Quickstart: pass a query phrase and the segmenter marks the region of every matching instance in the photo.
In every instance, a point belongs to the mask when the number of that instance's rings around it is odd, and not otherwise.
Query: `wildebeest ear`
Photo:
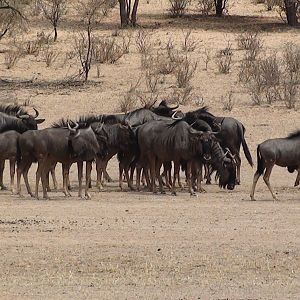
[[[35,119],[36,123],[39,124],[43,123],[45,120],[46,119]]]

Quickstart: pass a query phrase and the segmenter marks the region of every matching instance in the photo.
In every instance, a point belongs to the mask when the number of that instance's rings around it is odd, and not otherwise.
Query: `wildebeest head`
[[[163,101],[161,101],[159,105],[156,107],[151,108],[152,111],[158,115],[167,117],[171,117],[174,113],[174,110],[178,108],[180,106],[178,105],[172,107],[167,105],[167,103],[164,99]]]
[[[222,188],[232,190],[235,188],[236,180],[236,174],[237,170],[236,166],[237,166],[235,158],[232,154],[228,148],[227,148],[225,154],[223,158],[223,163],[222,168],[220,168],[217,175],[218,175],[219,179],[219,186]]]
[[[85,129],[79,129],[79,124],[75,122],[75,127],[72,128],[68,122],[68,128],[70,132],[69,141],[71,145],[73,158],[80,159],[78,160],[90,161],[94,160],[101,150],[99,147],[99,145],[95,135],[94,131],[89,127]]]
[[[37,130],[38,128],[38,126],[37,125],[42,123],[46,120],[44,119],[37,119],[37,118],[39,115],[39,113],[37,109],[33,108],[35,112],[35,115],[23,114],[22,114],[20,109],[16,115],[17,118],[21,119],[26,130]]]

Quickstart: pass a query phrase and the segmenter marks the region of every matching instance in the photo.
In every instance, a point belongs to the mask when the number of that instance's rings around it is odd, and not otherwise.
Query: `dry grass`
[[[216,63],[218,67],[219,72],[223,74],[228,74],[230,71],[232,63],[232,59],[233,55],[232,46],[230,42],[228,42],[227,47],[219,51],[218,52],[216,56]]]

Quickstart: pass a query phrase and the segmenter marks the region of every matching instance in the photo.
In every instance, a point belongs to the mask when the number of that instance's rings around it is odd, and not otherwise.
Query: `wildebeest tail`
[[[264,174],[265,166],[264,161],[261,155],[260,150],[260,145],[258,145],[257,150],[257,169],[256,173],[260,174],[258,175],[262,175]]]
[[[252,157],[249,149],[245,139],[245,129],[243,125],[242,125],[240,126],[239,127],[239,132],[242,143],[243,150],[247,160],[251,167],[253,167],[254,164],[253,163]]]

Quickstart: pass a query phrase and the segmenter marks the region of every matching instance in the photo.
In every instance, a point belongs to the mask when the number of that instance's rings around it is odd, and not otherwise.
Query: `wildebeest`
[[[10,130],[14,130],[20,133],[22,133],[28,130],[37,130],[37,125],[45,121],[45,119],[37,119],[39,112],[34,107],[35,115],[33,116],[27,113],[21,106],[15,105],[10,105],[6,106],[0,106],[0,133]]]
[[[160,173],[160,168],[163,163],[173,161],[174,165],[174,173],[172,185],[172,194],[176,194],[175,187],[176,179],[179,173],[180,163],[183,160],[187,161],[187,181],[190,194],[194,194],[191,183],[191,162],[194,157],[203,155],[203,150],[202,141],[207,138],[204,132],[195,130],[188,124],[184,121],[159,121],[147,122],[139,128],[137,134],[140,153],[140,160],[150,169],[151,181],[151,188],[154,193],[156,192],[155,178],[159,180],[160,191],[163,192],[163,185]]]
[[[237,165],[237,184],[240,184],[240,169],[241,165],[240,150],[241,145],[242,145],[244,153],[249,164],[253,167],[252,157],[245,139],[245,128],[241,122],[233,118],[229,117],[219,117],[215,116],[209,112],[207,107],[203,107],[194,111],[188,112],[185,114],[183,118],[187,123],[191,124],[200,119],[204,120],[211,126],[214,131],[220,129],[218,134],[215,136],[220,140],[220,144],[223,149],[228,148],[235,157]]]
[[[270,184],[269,180],[272,170],[275,165],[288,168],[289,172],[296,170],[298,171],[297,177],[295,182],[295,186],[299,185],[300,177],[300,130],[284,138],[269,139],[258,145],[257,150],[257,170],[254,176],[253,181],[252,189],[250,194],[251,200],[255,200],[254,195],[257,182],[260,176],[264,174],[263,179],[271,193],[274,200],[278,200],[274,193]]]
[[[78,162],[79,197],[82,197],[82,169],[83,161],[87,161],[86,172],[86,178],[85,197],[90,198],[88,192],[88,188],[90,180],[91,166],[92,162],[100,151],[98,142],[94,133],[90,126],[86,129],[78,129],[78,124],[73,129],[69,124],[68,128],[48,128],[37,131],[28,131],[21,135],[19,139],[19,143],[21,158],[17,169],[18,191],[20,194],[20,176],[23,174],[28,193],[33,197],[29,184],[27,174],[32,162],[38,161],[38,168],[36,174],[36,182],[35,197],[38,198],[38,192],[39,180],[42,179],[43,193],[43,198],[47,199],[47,176],[51,168],[55,162],[61,162],[63,166],[63,183],[65,196],[69,195],[67,188],[67,177],[70,165],[75,162]]]
[[[14,184],[15,166],[18,156],[18,139],[20,135],[21,134],[15,131],[11,130],[0,134],[0,186],[2,190],[5,190],[6,188],[3,183],[3,174],[5,162],[5,160],[9,160],[10,164],[10,189],[13,193],[14,191]]]

